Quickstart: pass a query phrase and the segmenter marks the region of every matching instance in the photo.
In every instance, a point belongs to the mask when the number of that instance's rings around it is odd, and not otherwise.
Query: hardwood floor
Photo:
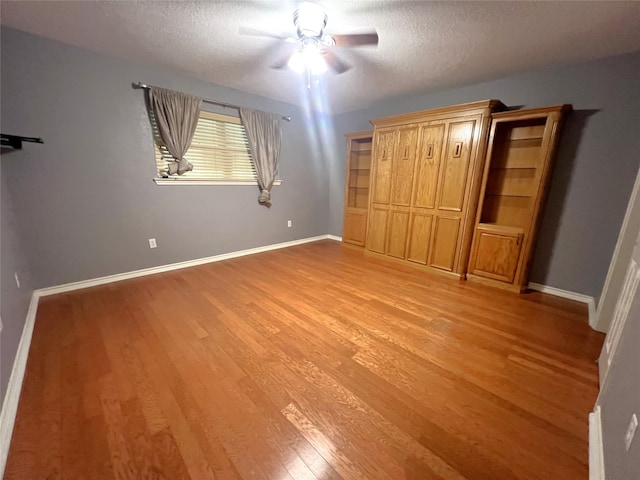
[[[598,393],[597,360],[604,336],[588,328],[584,305],[536,293],[518,295],[437,276],[367,256],[330,240],[44,298],[40,302],[24,385],[6,471],[5,479],[191,478],[196,479],[380,479],[445,480],[588,479],[587,418]]]

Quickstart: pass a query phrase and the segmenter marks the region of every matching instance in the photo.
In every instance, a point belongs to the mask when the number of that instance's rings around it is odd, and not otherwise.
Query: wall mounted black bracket
[[[5,134],[0,134],[0,145],[5,149],[4,147],[10,147],[7,149],[22,149],[22,142],[44,143],[42,139],[34,137],[27,137]]]

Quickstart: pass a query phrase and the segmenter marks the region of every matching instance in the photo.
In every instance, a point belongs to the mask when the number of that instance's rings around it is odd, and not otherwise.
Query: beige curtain
[[[258,183],[261,191],[258,200],[260,204],[270,207],[271,203],[270,192],[277,175],[278,170],[281,141],[280,116],[261,111],[240,108],[240,118],[245,128],[251,153],[257,173]]]
[[[193,170],[193,165],[183,158],[191,144],[199,116],[202,100],[198,98],[183,93],[154,87],[150,87],[149,92],[149,103],[155,119],[161,139],[169,152],[174,157],[174,161],[168,165],[168,175],[182,175],[188,171]]]

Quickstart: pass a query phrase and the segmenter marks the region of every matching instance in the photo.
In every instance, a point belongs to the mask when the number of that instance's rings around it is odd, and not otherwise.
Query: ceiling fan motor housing
[[[299,8],[294,11],[293,18],[294,24],[296,27],[298,36],[301,38],[313,37],[322,38],[323,34],[323,30],[326,25],[328,19],[327,15],[321,7],[313,3],[305,2]]]

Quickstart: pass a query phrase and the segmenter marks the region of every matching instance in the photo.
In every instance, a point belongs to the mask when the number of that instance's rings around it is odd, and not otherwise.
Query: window
[[[155,152],[158,175],[157,183],[169,183],[185,181],[192,181],[208,183],[256,183],[256,171],[252,160],[244,127],[241,123],[239,118],[225,115],[202,111],[197,125],[191,145],[185,156],[188,161],[193,164],[193,170],[180,176],[168,176],[167,171],[168,162],[172,162],[173,158],[164,146],[159,146],[159,134],[152,118],[152,125],[155,141]]]

